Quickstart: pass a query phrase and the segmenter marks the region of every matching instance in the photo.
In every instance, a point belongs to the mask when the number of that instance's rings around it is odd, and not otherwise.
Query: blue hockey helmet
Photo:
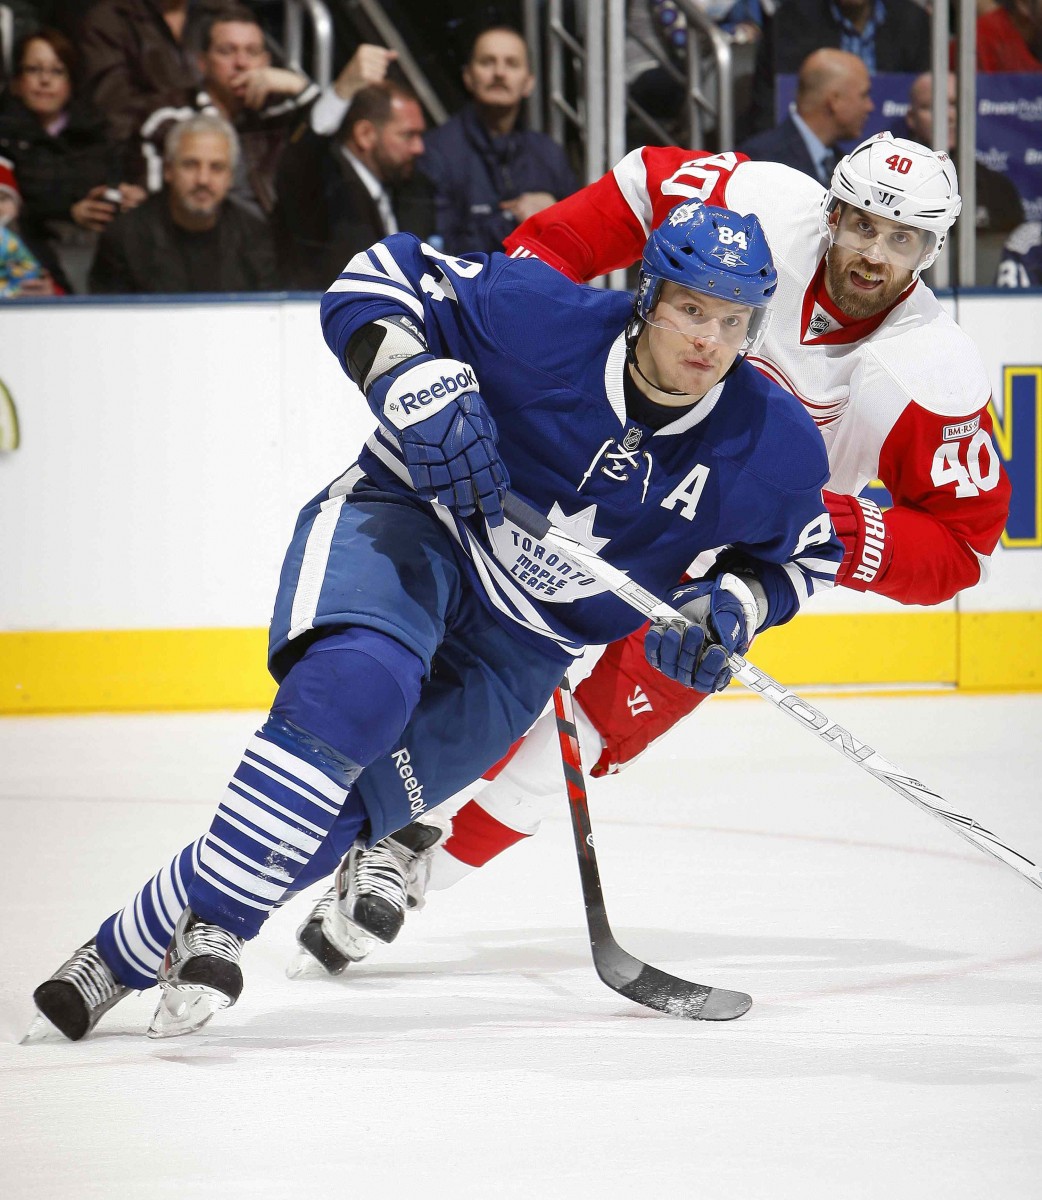
[[[764,232],[755,215],[744,216],[723,207],[707,206],[695,198],[676,205],[648,239],[641,260],[634,315],[646,323],[657,324],[653,316],[664,282],[670,281],[692,291],[753,309],[753,314],[741,344],[735,348],[746,353],[760,340],[766,327],[766,309],[777,288],[777,274]]]

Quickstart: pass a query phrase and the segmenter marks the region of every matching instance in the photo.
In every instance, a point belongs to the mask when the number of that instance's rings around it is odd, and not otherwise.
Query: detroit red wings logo
[[[833,401],[817,401],[804,396],[796,387],[788,376],[774,363],[766,359],[750,355],[748,361],[769,379],[778,384],[800,401],[819,428],[827,426],[839,418],[845,410],[849,401],[849,395],[844,395]]]

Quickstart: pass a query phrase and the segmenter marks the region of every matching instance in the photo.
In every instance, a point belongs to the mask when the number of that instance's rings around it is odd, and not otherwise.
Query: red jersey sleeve
[[[673,147],[645,147],[631,152],[601,179],[526,220],[504,242],[507,254],[538,257],[576,281],[586,281],[614,270],[630,266],[640,258],[649,233],[677,203],[695,196],[713,205],[725,205],[726,182],[738,164],[748,160],[742,155],[730,152],[716,155]]]
[[[930,412],[913,403],[906,408],[882,444],[878,475],[891,493],[894,507],[882,517],[893,549],[889,564],[867,588],[903,603],[936,604],[981,581],[982,563],[994,550],[1008,517],[1011,485],[991,438],[992,424],[987,408],[967,419],[952,419]]]

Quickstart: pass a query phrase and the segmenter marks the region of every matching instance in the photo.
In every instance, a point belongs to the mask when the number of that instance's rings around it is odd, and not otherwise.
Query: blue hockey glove
[[[415,489],[422,498],[436,500],[465,517],[479,510],[491,527],[503,523],[502,498],[509,485],[509,476],[497,450],[497,428],[478,390],[473,368],[456,360],[423,355],[414,357],[400,374],[386,373],[370,388],[369,399],[379,417],[394,430]]]
[[[759,614],[756,598],[745,581],[728,572],[715,579],[702,580],[682,586],[673,592],[670,602],[689,622],[682,630],[675,621],[659,620],[652,623],[645,636],[645,653],[650,664],[668,677],[697,691],[708,693],[722,690],[730,682],[732,673],[728,661],[730,654],[746,652],[757,627]]]

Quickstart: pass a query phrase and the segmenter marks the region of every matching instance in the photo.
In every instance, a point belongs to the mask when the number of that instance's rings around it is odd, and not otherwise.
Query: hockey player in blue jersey
[[[242,946],[285,899],[330,873],[356,839],[371,845],[441,803],[493,764],[538,716],[569,663],[586,645],[611,642],[640,625],[639,616],[581,568],[504,520],[502,502],[507,486],[653,592],[669,594],[691,623],[683,630],[652,626],[647,653],[664,673],[707,692],[728,684],[727,655],[745,650],[756,631],[790,619],[809,595],[832,584],[843,553],[821,501],[828,465],[822,440],[800,404],[741,359],[762,330],[777,278],[758,220],[689,200],[675,209],[647,244],[636,297],[577,286],[538,261],[493,256],[447,257],[408,235],[394,235],[355,257],[322,300],[322,326],[327,344],[364,394],[379,423],[357,462],[303,509],[287,553],[270,630],[269,665],[280,686],[268,719],[249,744],[205,836],[187,847],[33,994],[41,1014],[69,1038],[80,1038],[129,990],[160,982],[163,990],[150,1033],[161,1036],[191,1031],[240,997]],[[676,581],[700,553],[726,548],[709,576],[676,589]]]

